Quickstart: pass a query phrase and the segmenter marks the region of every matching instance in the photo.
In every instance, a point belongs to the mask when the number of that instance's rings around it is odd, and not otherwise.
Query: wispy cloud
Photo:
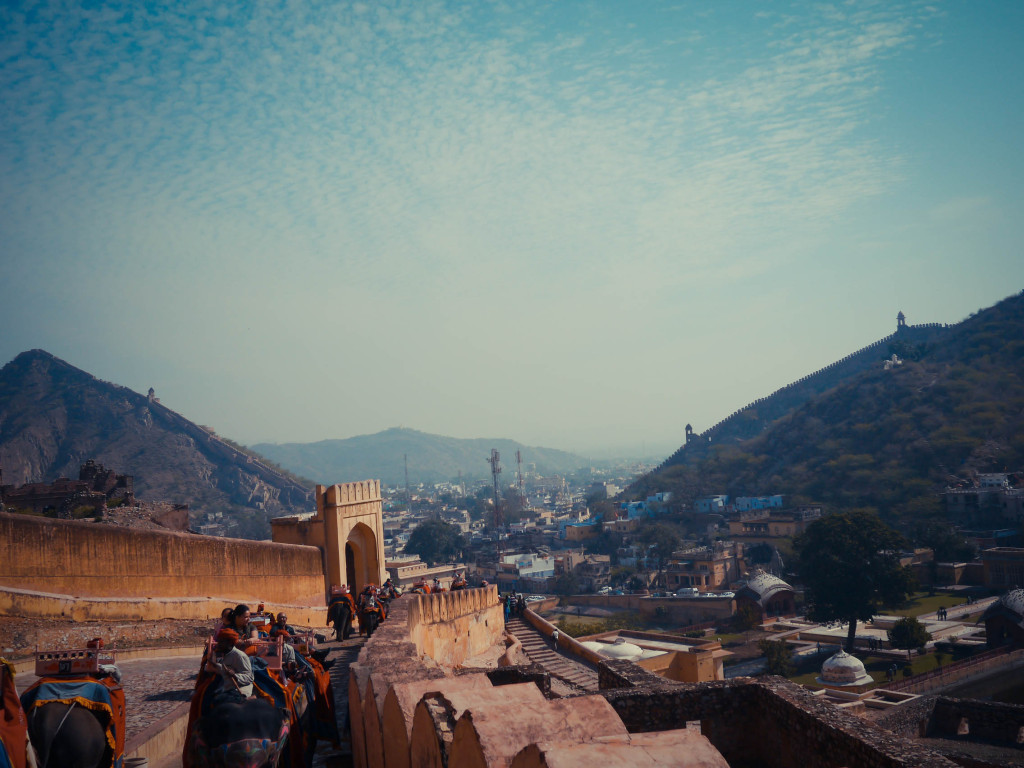
[[[853,206],[898,184],[904,158],[875,131],[887,62],[919,44],[933,10],[915,1],[785,5],[785,11],[720,6],[592,4],[401,2],[113,2],[87,8],[72,0],[6,4],[0,10],[0,225],[14,244],[4,255],[27,274],[42,259],[81,261],[163,278],[151,290],[190,289],[202,304],[229,300],[244,308],[248,291],[281,303],[300,336],[317,337],[335,317],[303,293],[327,283],[359,288],[336,302],[339,314],[372,296],[394,316],[378,324],[399,334],[429,314],[436,329],[456,325],[452,307],[478,313],[526,292],[536,301],[535,342],[558,354],[553,325],[574,332],[587,322],[610,322],[598,308],[625,297],[677,296],[686,285],[726,285],[762,274]],[[464,336],[442,352],[489,349],[488,336],[462,321]],[[268,287],[249,277],[250,272],[273,279]]]
[[[664,57],[642,29],[623,32],[614,40],[590,40],[585,32],[548,35],[543,8],[527,4],[483,23],[471,9],[430,2],[399,4],[240,4],[234,7],[196,2],[157,8],[132,3],[90,11],[71,3],[32,10],[6,7],[0,49],[0,95],[9,107],[0,125],[3,207],[17,217],[41,193],[69,217],[107,205],[141,211],[171,203],[205,217],[245,216],[286,237],[294,229],[321,248],[340,241],[380,256],[414,251],[435,241],[434,263],[515,254],[575,262],[583,249],[600,262],[624,254],[683,265],[717,258],[748,237],[838,215],[845,206],[892,183],[901,158],[871,139],[871,101],[881,60],[913,42],[914,9],[883,4],[849,13],[824,7],[795,18],[760,19],[766,49],[752,48],[734,72],[694,83],[685,65]],[[437,241],[439,218],[462,231]],[[698,46],[695,30],[681,29],[686,45]]]

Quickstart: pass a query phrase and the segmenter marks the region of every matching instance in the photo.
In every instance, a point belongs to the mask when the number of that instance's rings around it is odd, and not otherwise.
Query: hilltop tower
[[[897,333],[907,328],[905,316],[903,312],[899,310],[897,317]]]

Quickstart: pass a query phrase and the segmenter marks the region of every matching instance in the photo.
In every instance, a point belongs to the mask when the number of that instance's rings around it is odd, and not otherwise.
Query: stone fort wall
[[[305,623],[295,609],[303,607],[302,616],[324,623],[325,603],[322,557],[316,548],[170,532],[127,529],[87,522],[53,520],[0,513],[0,612],[46,617],[69,616],[68,610],[104,618],[158,619],[170,617],[215,618],[226,603],[263,601],[270,607],[289,605],[289,616],[295,623]]]
[[[504,616],[496,584],[485,587],[433,594],[413,596],[410,601],[407,623],[409,639],[414,643],[419,653],[424,654],[442,666],[451,668],[463,665],[467,659],[482,653],[493,646],[502,638],[504,631]]]

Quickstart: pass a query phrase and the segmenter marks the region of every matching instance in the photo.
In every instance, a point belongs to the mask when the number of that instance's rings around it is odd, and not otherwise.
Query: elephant
[[[39,766],[70,768],[98,768],[112,763],[104,724],[91,710],[77,705],[54,702],[35,707],[29,719],[29,738],[37,753]]]
[[[382,609],[372,597],[369,603],[362,610],[360,614],[360,624],[361,632],[365,633],[367,638],[371,637],[374,631],[383,619]]]
[[[352,614],[351,603],[346,599],[333,601],[329,607],[328,616],[328,623],[332,624],[336,635],[336,639],[341,640],[346,640],[352,634]]]
[[[193,766],[223,766],[227,768],[274,768],[285,751],[289,733],[289,719],[284,712],[266,700],[252,698],[239,701],[228,700],[216,704],[213,709],[200,719],[192,737],[191,748]]]

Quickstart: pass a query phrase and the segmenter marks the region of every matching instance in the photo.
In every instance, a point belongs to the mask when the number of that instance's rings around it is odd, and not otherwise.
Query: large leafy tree
[[[805,597],[809,607],[807,614],[814,621],[848,621],[847,651],[853,651],[858,621],[870,621],[881,607],[898,605],[906,600],[913,584],[911,572],[899,564],[898,553],[904,542],[902,536],[887,526],[872,511],[856,510],[846,513],[829,515],[813,523],[794,543],[798,559],[798,571],[806,591]]]
[[[898,649],[907,650],[908,656],[910,662],[910,651],[914,648],[921,648],[931,639],[931,635],[916,617],[904,617],[897,621],[887,633],[891,645]]]
[[[431,566],[441,562],[451,562],[459,560],[465,547],[465,541],[458,527],[440,520],[428,520],[419,524],[410,536],[403,552],[417,555]]]
[[[766,661],[766,669],[768,675],[790,676],[794,670],[791,660],[791,650],[785,640],[774,641],[766,639],[761,639],[758,645]]]

